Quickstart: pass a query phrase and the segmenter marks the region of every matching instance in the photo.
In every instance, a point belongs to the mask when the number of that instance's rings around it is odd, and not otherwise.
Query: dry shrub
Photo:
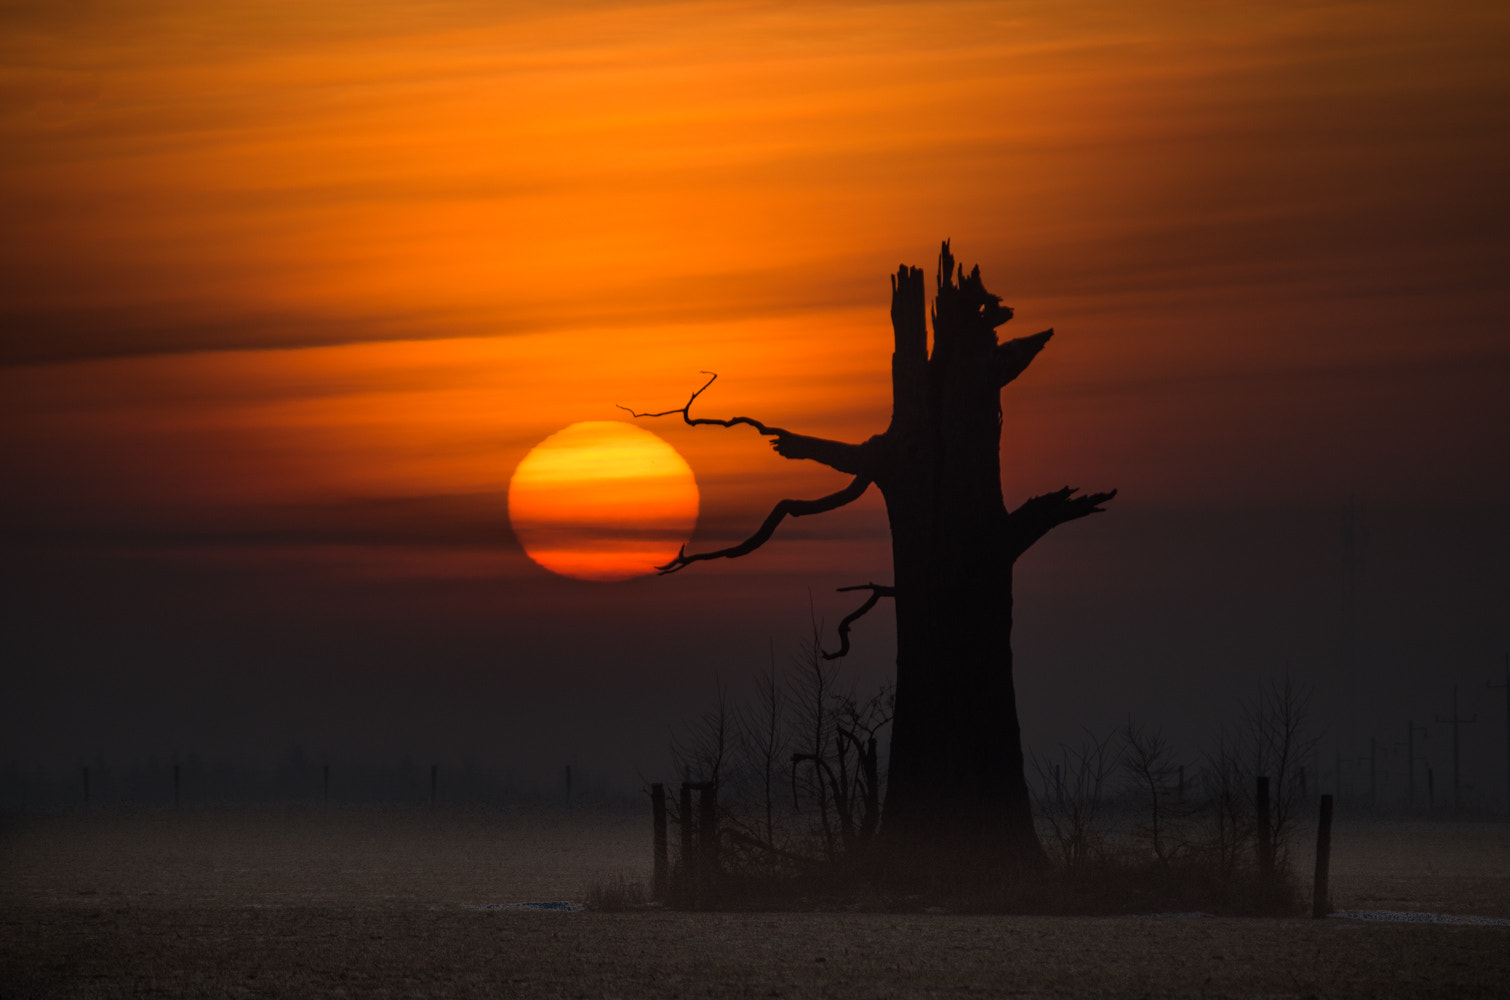
[[[649,894],[643,881],[624,875],[616,875],[590,884],[585,894],[585,904],[588,909],[597,912],[622,912],[645,907],[649,900]]]
[[[816,622],[785,672],[773,665],[758,676],[752,700],[733,704],[721,684],[712,708],[676,732],[672,748],[673,768],[687,781],[715,786],[718,808],[719,895],[725,907],[796,905],[798,900],[839,896],[858,881],[879,825],[886,772],[880,747],[892,716],[894,696],[890,685],[864,697],[822,650],[820,628]],[[672,897],[689,895],[691,875],[674,862],[670,875]],[[679,799],[668,795],[673,858],[681,824]],[[693,828],[702,820],[695,810]]]
[[[1240,724],[1220,727],[1187,781],[1174,747],[1159,733],[1129,723],[1104,738],[1087,732],[1077,746],[1062,745],[1056,758],[1032,753],[1034,806],[1050,856],[1044,896],[1049,911],[1102,913],[1192,910],[1226,913],[1283,914],[1300,910],[1301,887],[1290,860],[1301,809],[1310,803],[1299,763],[1313,755],[1316,739],[1308,727],[1308,691],[1287,677],[1261,686],[1255,698],[1243,704]],[[1259,776],[1267,776],[1271,793],[1266,815],[1256,808],[1255,784]]]
[[[1129,723],[1103,736],[1089,731],[1050,755],[1029,753],[1033,804],[1045,853],[1041,867],[1028,862],[992,871],[958,871],[952,880],[902,885],[878,840],[886,772],[876,747],[892,719],[893,693],[888,687],[866,700],[848,693],[823,652],[816,627],[782,682],[774,666],[760,676],[753,705],[732,704],[721,684],[715,706],[685,728],[673,746],[674,765],[687,781],[708,786],[717,797],[717,868],[710,881],[673,863],[667,901],[676,908],[783,909],[796,907],[925,908],[931,904],[976,911],[1103,914],[1177,910],[1274,914],[1298,911],[1301,892],[1289,859],[1298,819],[1307,795],[1300,764],[1314,752],[1306,689],[1286,677],[1260,687],[1255,698],[1243,704],[1238,724],[1217,729],[1212,747],[1186,765],[1162,733]],[[1255,781],[1267,777],[1270,796],[1267,811],[1256,808]],[[680,837],[680,804],[667,802],[673,838]],[[696,812],[688,828],[701,843]]]

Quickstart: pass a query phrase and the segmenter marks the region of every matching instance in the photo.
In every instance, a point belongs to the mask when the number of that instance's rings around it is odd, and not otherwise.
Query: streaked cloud
[[[861,440],[887,420],[887,273],[903,260],[930,268],[941,236],[1019,311],[1009,335],[1056,326],[1061,335],[1006,400],[1008,497],[1075,482],[1147,497],[1189,496],[1189,478],[1279,499],[1291,487],[1428,492],[1410,472],[1496,451],[1502,410],[1480,375],[1510,367],[1504,298],[1510,131],[1507,15],[1480,5],[1158,3],[742,4],[418,4],[377,2],[8,5],[0,20],[0,376],[11,524],[78,522],[81,537],[118,517],[165,538],[207,510],[279,510],[307,526],[209,527],[230,537],[354,538],[320,511],[500,492],[527,447],[569,423],[679,405],[708,369],[724,376],[700,405],[709,414],[751,413],[804,431]],[[736,532],[777,497],[829,493],[830,476],[776,459],[751,435],[688,430],[670,419],[654,426],[688,456],[705,490],[703,533]],[[1413,428],[1425,453],[1401,460],[1350,407],[1383,408],[1389,435]],[[1490,491],[1510,492],[1503,470],[1489,472]]]

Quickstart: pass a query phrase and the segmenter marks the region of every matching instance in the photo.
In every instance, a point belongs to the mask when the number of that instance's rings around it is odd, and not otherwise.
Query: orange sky
[[[518,5],[300,2],[10,4],[0,15],[0,445],[8,482],[0,510],[25,544],[284,552],[291,563],[377,576],[511,580],[537,573],[500,527],[508,476],[530,446],[569,423],[679,405],[710,369],[722,377],[699,404],[708,415],[747,413],[793,429],[859,440],[883,428],[888,414],[888,274],[904,261],[932,271],[941,237],[1018,311],[1007,336],[1056,327],[1059,337],[1004,398],[1008,502],[1063,485],[1122,489],[1119,506],[1204,510],[1342,503],[1352,493],[1382,504],[1429,504],[1464,482],[1485,502],[1510,504],[1506,452],[1510,246],[1510,14],[1484,3],[565,3],[517,13]],[[655,425],[689,459],[703,489],[702,541],[741,537],[777,496],[828,493],[833,474],[780,461],[748,430],[692,429]],[[796,532],[876,549],[874,497],[852,519]],[[802,546],[741,561],[740,573],[804,565]]]
[[[500,15],[483,4],[83,4],[73,13],[9,13],[4,36],[2,357],[21,360],[331,343],[344,348],[7,371],[7,421],[87,450],[101,403],[111,408],[110,433],[182,471],[174,492],[402,494],[496,489],[525,445],[574,420],[612,416],[611,404],[675,405],[705,367],[725,374],[710,408],[757,411],[785,424],[862,437],[885,422],[886,275],[900,260],[930,266],[943,235],[1019,310],[1018,335],[1054,324],[1063,336],[1007,404],[1025,424],[1016,452],[1034,478],[1112,481],[1174,500],[1181,468],[1222,459],[1209,434],[1246,440],[1320,422],[1353,439],[1371,431],[1356,415],[1411,377],[1431,402],[1408,420],[1466,417],[1457,383],[1504,361],[1505,165],[1510,164],[1505,16],[1478,5],[1163,5],[1135,16],[1116,4],[831,5],[799,11],[759,4],[573,5],[545,15]],[[1385,448],[1353,441],[1365,453],[1338,478],[1310,469],[1311,487],[1396,489]],[[219,439],[211,469],[168,453]],[[1275,379],[1297,407],[1276,406]],[[25,401],[45,383],[45,408]]]

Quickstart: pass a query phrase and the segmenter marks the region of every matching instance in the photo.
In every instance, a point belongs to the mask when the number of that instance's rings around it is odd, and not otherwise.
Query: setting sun
[[[585,580],[617,581],[645,575],[672,559],[689,535],[697,519],[699,496],[693,472],[679,453],[655,434],[624,422],[596,421],[571,424],[534,447],[514,471],[509,490],[509,517],[529,558],[554,573]]]

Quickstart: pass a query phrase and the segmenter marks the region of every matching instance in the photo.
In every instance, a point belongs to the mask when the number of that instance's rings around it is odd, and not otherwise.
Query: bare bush
[[[1238,740],[1226,726],[1220,726],[1215,736],[1215,745],[1205,754],[1201,778],[1203,794],[1203,811],[1207,819],[1206,853],[1213,858],[1222,876],[1230,880],[1247,856],[1247,848],[1253,838],[1253,805],[1249,790],[1249,769],[1244,765]]]
[[[1037,905],[1097,912],[1129,906],[1188,906],[1238,912],[1283,912],[1295,893],[1287,861],[1302,795],[1299,764],[1313,752],[1306,691],[1286,677],[1266,684],[1242,706],[1239,722],[1219,727],[1188,787],[1175,749],[1159,730],[1128,724],[1103,736],[1089,731],[1051,757],[1030,752],[1034,808],[1051,862]],[[679,768],[718,795],[717,878],[727,887],[741,886],[746,900],[765,894],[851,893],[865,872],[882,818],[885,772],[877,747],[895,707],[890,687],[862,699],[847,689],[834,662],[823,655],[816,627],[781,671],[774,662],[756,677],[750,697],[736,705],[720,683],[713,707],[684,729],[672,748]],[[1257,777],[1268,777],[1272,793],[1266,814],[1254,808]],[[1254,848],[1268,842],[1275,852],[1260,860]]]
[[[788,875],[809,874],[826,864],[831,872],[844,870],[870,846],[879,827],[886,774],[878,750],[883,728],[890,723],[894,697],[889,686],[865,698],[844,685],[838,665],[823,655],[816,623],[783,675],[774,662],[757,676],[751,699],[732,707],[726,689],[719,686],[717,704],[673,740],[672,757],[684,775],[716,784],[719,800],[720,857],[725,876],[771,881]]]
[[[1246,866],[1260,845],[1268,844],[1273,857],[1260,860],[1259,867],[1283,873],[1287,870],[1295,823],[1305,792],[1302,781],[1303,762],[1313,756],[1320,738],[1310,728],[1310,697],[1308,689],[1287,676],[1261,684],[1253,696],[1242,703],[1239,727],[1220,727],[1206,756],[1202,781],[1208,818],[1208,849],[1228,876]],[[1268,813],[1259,815],[1256,793],[1258,777],[1268,777],[1270,791]]]
[[[790,759],[793,809],[800,812],[803,799],[815,806],[823,855],[830,860],[835,859],[838,850],[831,807],[836,797],[830,794],[834,783],[829,758],[837,737],[831,719],[836,667],[823,657],[819,632],[816,626],[796,657],[797,669],[790,681],[790,689],[795,705],[795,748]]]
[[[738,725],[738,749],[741,768],[756,786],[757,810],[751,821],[756,826],[757,834],[770,844],[776,843],[777,800],[790,750],[786,716],[787,700],[778,677],[773,654],[771,664],[756,677],[754,699],[736,713]]]
[[[1121,759],[1122,747],[1116,732],[1099,737],[1087,730],[1077,745],[1060,744],[1060,761],[1056,763],[1033,752],[1031,764],[1037,778],[1034,790],[1038,814],[1047,827],[1061,864],[1072,876],[1081,873],[1093,861],[1104,857],[1105,835],[1098,821],[1108,789],[1108,781]]]
[[[1240,912],[1284,912],[1293,909],[1296,889],[1288,858],[1304,794],[1300,766],[1314,751],[1316,740],[1308,728],[1308,693],[1288,677],[1265,683],[1251,700],[1243,702],[1238,723],[1218,727],[1186,796],[1183,772],[1173,745],[1159,732],[1131,722],[1104,737],[1087,732],[1076,745],[1060,745],[1058,759],[1032,752],[1035,812],[1044,831],[1044,840],[1069,892],[1058,905],[1095,911],[1118,906],[1193,906]],[[1266,776],[1271,792],[1267,813],[1256,809],[1257,778]],[[1258,855],[1266,842],[1273,854]]]
[[[1148,844],[1155,859],[1162,864],[1168,863],[1192,848],[1188,822],[1195,810],[1184,800],[1182,783],[1172,747],[1159,730],[1149,731],[1129,721],[1121,732],[1122,745],[1120,760],[1128,785],[1128,794],[1140,817],[1135,828],[1135,835]]]
[[[1302,798],[1301,776],[1303,762],[1313,756],[1320,738],[1310,730],[1310,690],[1287,675],[1260,686],[1256,694],[1244,707],[1244,718],[1248,731],[1251,777],[1268,776],[1271,782],[1270,808],[1267,816],[1255,816],[1255,823],[1267,824],[1268,841],[1274,852],[1274,867],[1282,871],[1288,866],[1288,855],[1295,817]]]

